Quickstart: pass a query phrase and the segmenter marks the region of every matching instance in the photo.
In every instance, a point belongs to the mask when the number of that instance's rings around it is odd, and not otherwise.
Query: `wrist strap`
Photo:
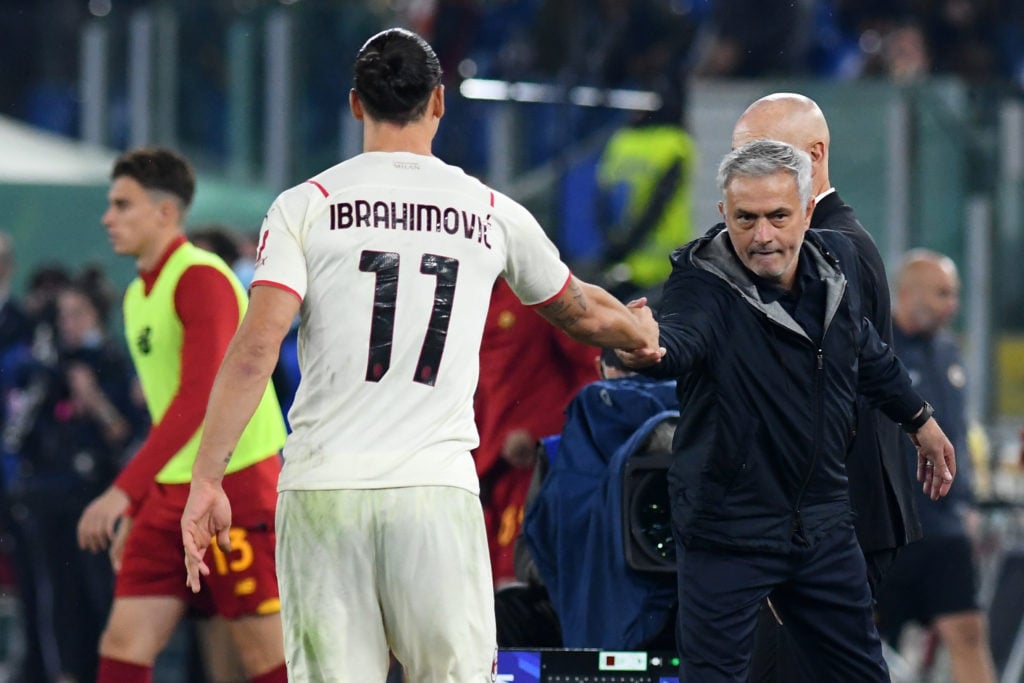
[[[912,434],[917,432],[934,414],[934,409],[931,404],[925,401],[918,415],[909,421],[901,424],[901,428],[908,433]]]

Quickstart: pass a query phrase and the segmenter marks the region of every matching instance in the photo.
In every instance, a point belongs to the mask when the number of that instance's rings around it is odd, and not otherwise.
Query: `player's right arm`
[[[232,452],[260,402],[277,361],[281,344],[299,310],[300,302],[293,292],[271,286],[255,284],[252,290],[249,306],[242,323],[230,344],[212,388],[197,456],[193,466],[189,497],[181,519],[182,538],[185,554],[188,584],[196,593],[200,586],[199,575],[208,575],[210,571],[203,558],[212,538],[216,537],[221,550],[230,551],[228,532],[231,521],[230,505],[221,483]]]
[[[570,274],[566,287],[555,298],[536,307],[537,312],[552,324],[560,328],[578,341],[596,346],[612,347],[628,351],[635,357],[656,364],[664,354],[664,349],[660,348],[658,327],[649,308],[642,299],[628,308],[602,288],[582,281]]]

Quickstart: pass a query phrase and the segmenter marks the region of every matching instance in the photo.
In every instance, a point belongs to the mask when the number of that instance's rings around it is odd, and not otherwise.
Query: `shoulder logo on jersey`
[[[140,353],[147,356],[152,350],[152,344],[151,342],[152,328],[146,325],[136,339],[136,345]]]
[[[269,235],[269,229],[264,229],[261,236],[260,242],[256,256],[256,261],[255,259],[256,266],[260,266],[264,264],[265,260],[264,252]]]

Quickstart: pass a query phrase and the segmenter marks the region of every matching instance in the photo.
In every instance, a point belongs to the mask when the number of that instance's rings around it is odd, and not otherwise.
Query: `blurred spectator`
[[[6,424],[6,398],[13,386],[13,366],[19,356],[32,340],[32,321],[12,294],[12,284],[16,263],[13,241],[7,233],[0,231],[0,431]],[[16,459],[0,452],[0,550],[0,583],[0,602],[4,606],[5,621],[9,623],[10,609],[16,600],[11,589],[16,583],[16,571],[13,555],[15,542],[14,525],[10,516],[10,502],[7,494],[17,470]]]
[[[696,143],[684,128],[681,84],[669,84],[674,87],[661,87],[662,107],[654,112],[635,112],[627,125],[614,132],[607,143],[598,162],[597,175],[599,208],[596,213],[605,244],[604,263],[611,268],[608,285],[620,298],[626,299],[657,286],[668,276],[672,266],[666,255],[692,238],[692,179],[697,157]]]
[[[40,336],[14,365],[15,387],[7,397],[8,418],[3,434],[3,448],[18,464],[17,478],[9,487],[15,536],[18,583],[25,617],[26,651],[24,670],[25,681],[94,681],[99,639],[112,598],[113,576],[109,559],[79,550],[75,533],[77,519],[88,502],[111,484],[133,441],[147,425],[143,410],[133,400],[134,375],[122,349],[107,338],[107,320],[113,292],[99,269],[89,269],[54,294],[56,337],[47,345]]]
[[[912,378],[915,388],[933,404],[958,455],[958,474],[948,496],[934,503],[919,489],[918,506],[925,538],[902,548],[878,592],[879,633],[896,648],[904,626],[912,620],[934,629],[950,656],[953,679],[957,683],[992,683],[996,680],[984,617],[977,600],[977,573],[966,515],[974,514],[973,465],[968,446],[965,394],[967,379],[958,345],[946,328],[958,308],[959,279],[952,259],[928,250],[913,250],[906,255],[896,276],[896,297],[893,316],[895,345]],[[918,457],[913,443],[903,442],[906,466],[916,472]]]
[[[257,229],[256,231],[243,232],[239,233],[239,246],[240,252],[239,257],[234,263],[232,268],[236,276],[238,277],[244,288],[248,289],[252,281],[255,268],[256,259],[259,248],[260,233]]]
[[[997,2],[993,0],[914,0],[914,9],[923,28],[924,34],[932,59],[934,72],[957,75],[969,83],[984,83],[993,80],[998,75],[997,32],[1002,16],[997,10]]]
[[[215,253],[228,264],[246,287],[251,283],[256,255],[256,235],[254,239],[246,239],[224,225],[211,224],[189,230],[188,237],[193,244],[205,250]],[[283,342],[280,356],[272,378],[272,382],[285,416],[290,408],[299,380],[299,371],[297,353],[297,339],[298,319]]]
[[[32,327],[30,319],[21,306],[12,296],[12,285],[16,262],[13,241],[7,233],[0,231],[0,353],[15,344],[28,342],[31,338],[31,331]]]
[[[473,452],[480,484],[495,587],[515,581],[513,543],[519,532],[539,439],[561,431],[566,407],[581,387],[597,379],[597,349],[576,342],[520,302],[502,277],[494,285],[480,349],[480,376],[474,400],[474,412],[479,435],[479,447]]]
[[[429,3],[412,3],[410,10],[411,28],[425,38],[434,47],[440,63],[445,81],[450,83],[457,79],[459,63],[468,56],[473,45],[479,26],[483,10],[481,0],[433,0]],[[426,4],[430,7],[418,7]]]
[[[40,264],[33,269],[28,278],[27,290],[23,298],[23,308],[32,320],[34,328],[34,338],[38,340],[40,335],[53,335],[56,317],[56,297],[71,281],[71,276],[66,266],[60,263]],[[46,343],[40,339],[38,343]]]
[[[696,29],[694,13],[682,3],[657,0],[547,0],[539,7],[533,29],[533,64],[539,76],[548,80],[556,79],[571,85],[583,84],[605,87],[647,87],[657,77],[678,78],[688,56]]]
[[[928,76],[931,65],[930,58],[923,33],[918,25],[912,23],[895,28],[885,37],[882,48],[882,58],[886,75],[892,80],[898,83],[904,83],[922,79]]]
[[[809,30],[813,16],[813,3],[809,0],[712,0],[709,20],[703,25],[696,49],[694,75],[701,77],[757,78],[799,75],[807,69]]]
[[[233,266],[239,259],[241,255],[240,237],[228,227],[218,224],[208,224],[189,230],[188,237],[191,242],[202,249],[215,253],[229,266]]]
[[[225,225],[214,223],[193,228],[188,231],[189,240],[202,249],[217,254],[232,270],[246,289],[251,282],[257,247],[258,234],[245,235]]]
[[[15,255],[13,241],[7,233],[0,231],[0,429],[6,422],[6,396],[11,386],[13,372],[10,366],[17,361],[18,353],[31,342],[33,335],[33,320],[18,301],[12,296],[12,285],[15,269]],[[0,468],[0,489],[5,488],[12,473],[10,463],[5,461]]]

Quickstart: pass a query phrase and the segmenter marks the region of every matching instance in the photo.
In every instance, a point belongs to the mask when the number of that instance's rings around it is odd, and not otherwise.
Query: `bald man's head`
[[[958,309],[960,284],[957,269],[953,260],[942,254],[924,249],[916,249],[907,253],[901,262],[896,278],[896,308],[893,321],[907,334],[932,334],[946,326]]]
[[[830,187],[828,176],[828,152],[830,141],[829,131],[824,115],[816,103],[808,97],[795,93],[775,93],[757,100],[747,108],[735,125],[731,143],[734,149],[756,139],[775,139],[789,144],[809,154],[812,160],[813,187],[816,195]]]

